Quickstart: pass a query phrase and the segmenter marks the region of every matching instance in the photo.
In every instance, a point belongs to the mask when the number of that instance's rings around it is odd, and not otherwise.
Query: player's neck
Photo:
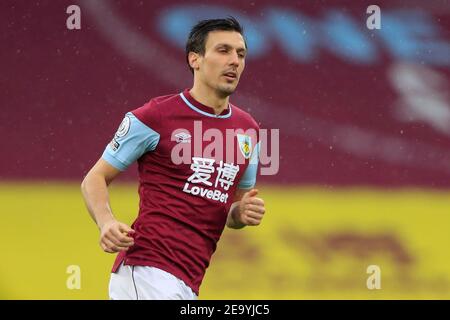
[[[224,110],[228,108],[229,100],[229,96],[225,97],[219,97],[214,90],[207,88],[203,88],[194,85],[192,89],[191,88],[189,92],[193,98],[202,104],[211,108],[214,109],[214,113],[217,115],[221,114]]]

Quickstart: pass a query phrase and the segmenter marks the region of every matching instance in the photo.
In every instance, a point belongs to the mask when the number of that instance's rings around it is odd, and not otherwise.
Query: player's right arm
[[[129,112],[126,115],[114,137],[105,150],[102,156],[86,176],[82,183],[81,189],[87,207],[90,214],[100,229],[100,244],[103,250],[111,253],[126,250],[134,244],[133,239],[129,235],[134,232],[130,227],[114,218],[109,202],[108,186],[120,172],[125,170],[134,162],[147,152],[154,151],[159,141],[160,135],[155,131],[138,119],[133,113]]]
[[[129,226],[116,220],[113,215],[109,202],[108,185],[119,175],[120,171],[101,158],[97,162],[88,173],[81,184],[81,189],[86,206],[91,216],[96,223],[100,231],[100,245],[105,252],[112,253],[126,250],[135,243],[132,238],[127,235],[134,232]]]

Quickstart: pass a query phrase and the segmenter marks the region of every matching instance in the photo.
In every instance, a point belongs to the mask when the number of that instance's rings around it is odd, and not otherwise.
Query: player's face
[[[203,57],[200,57],[199,66],[199,73],[201,81],[210,87],[214,89],[220,94],[224,96],[230,96],[235,90],[245,66],[246,49],[244,39],[240,33],[233,31],[211,31],[208,35],[205,47],[205,53]]]

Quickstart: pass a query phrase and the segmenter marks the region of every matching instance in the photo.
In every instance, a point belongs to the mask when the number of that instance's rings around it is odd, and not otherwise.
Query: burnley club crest
[[[239,146],[239,148],[245,159],[249,159],[251,155],[252,151],[251,139],[250,136],[241,134],[237,134],[237,138]]]

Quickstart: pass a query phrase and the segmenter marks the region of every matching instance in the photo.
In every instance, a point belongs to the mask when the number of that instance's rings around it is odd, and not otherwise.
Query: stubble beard
[[[223,98],[225,98],[232,95],[235,91],[237,87],[237,84],[236,86],[229,84],[219,84],[219,85],[216,90],[218,95]]]

